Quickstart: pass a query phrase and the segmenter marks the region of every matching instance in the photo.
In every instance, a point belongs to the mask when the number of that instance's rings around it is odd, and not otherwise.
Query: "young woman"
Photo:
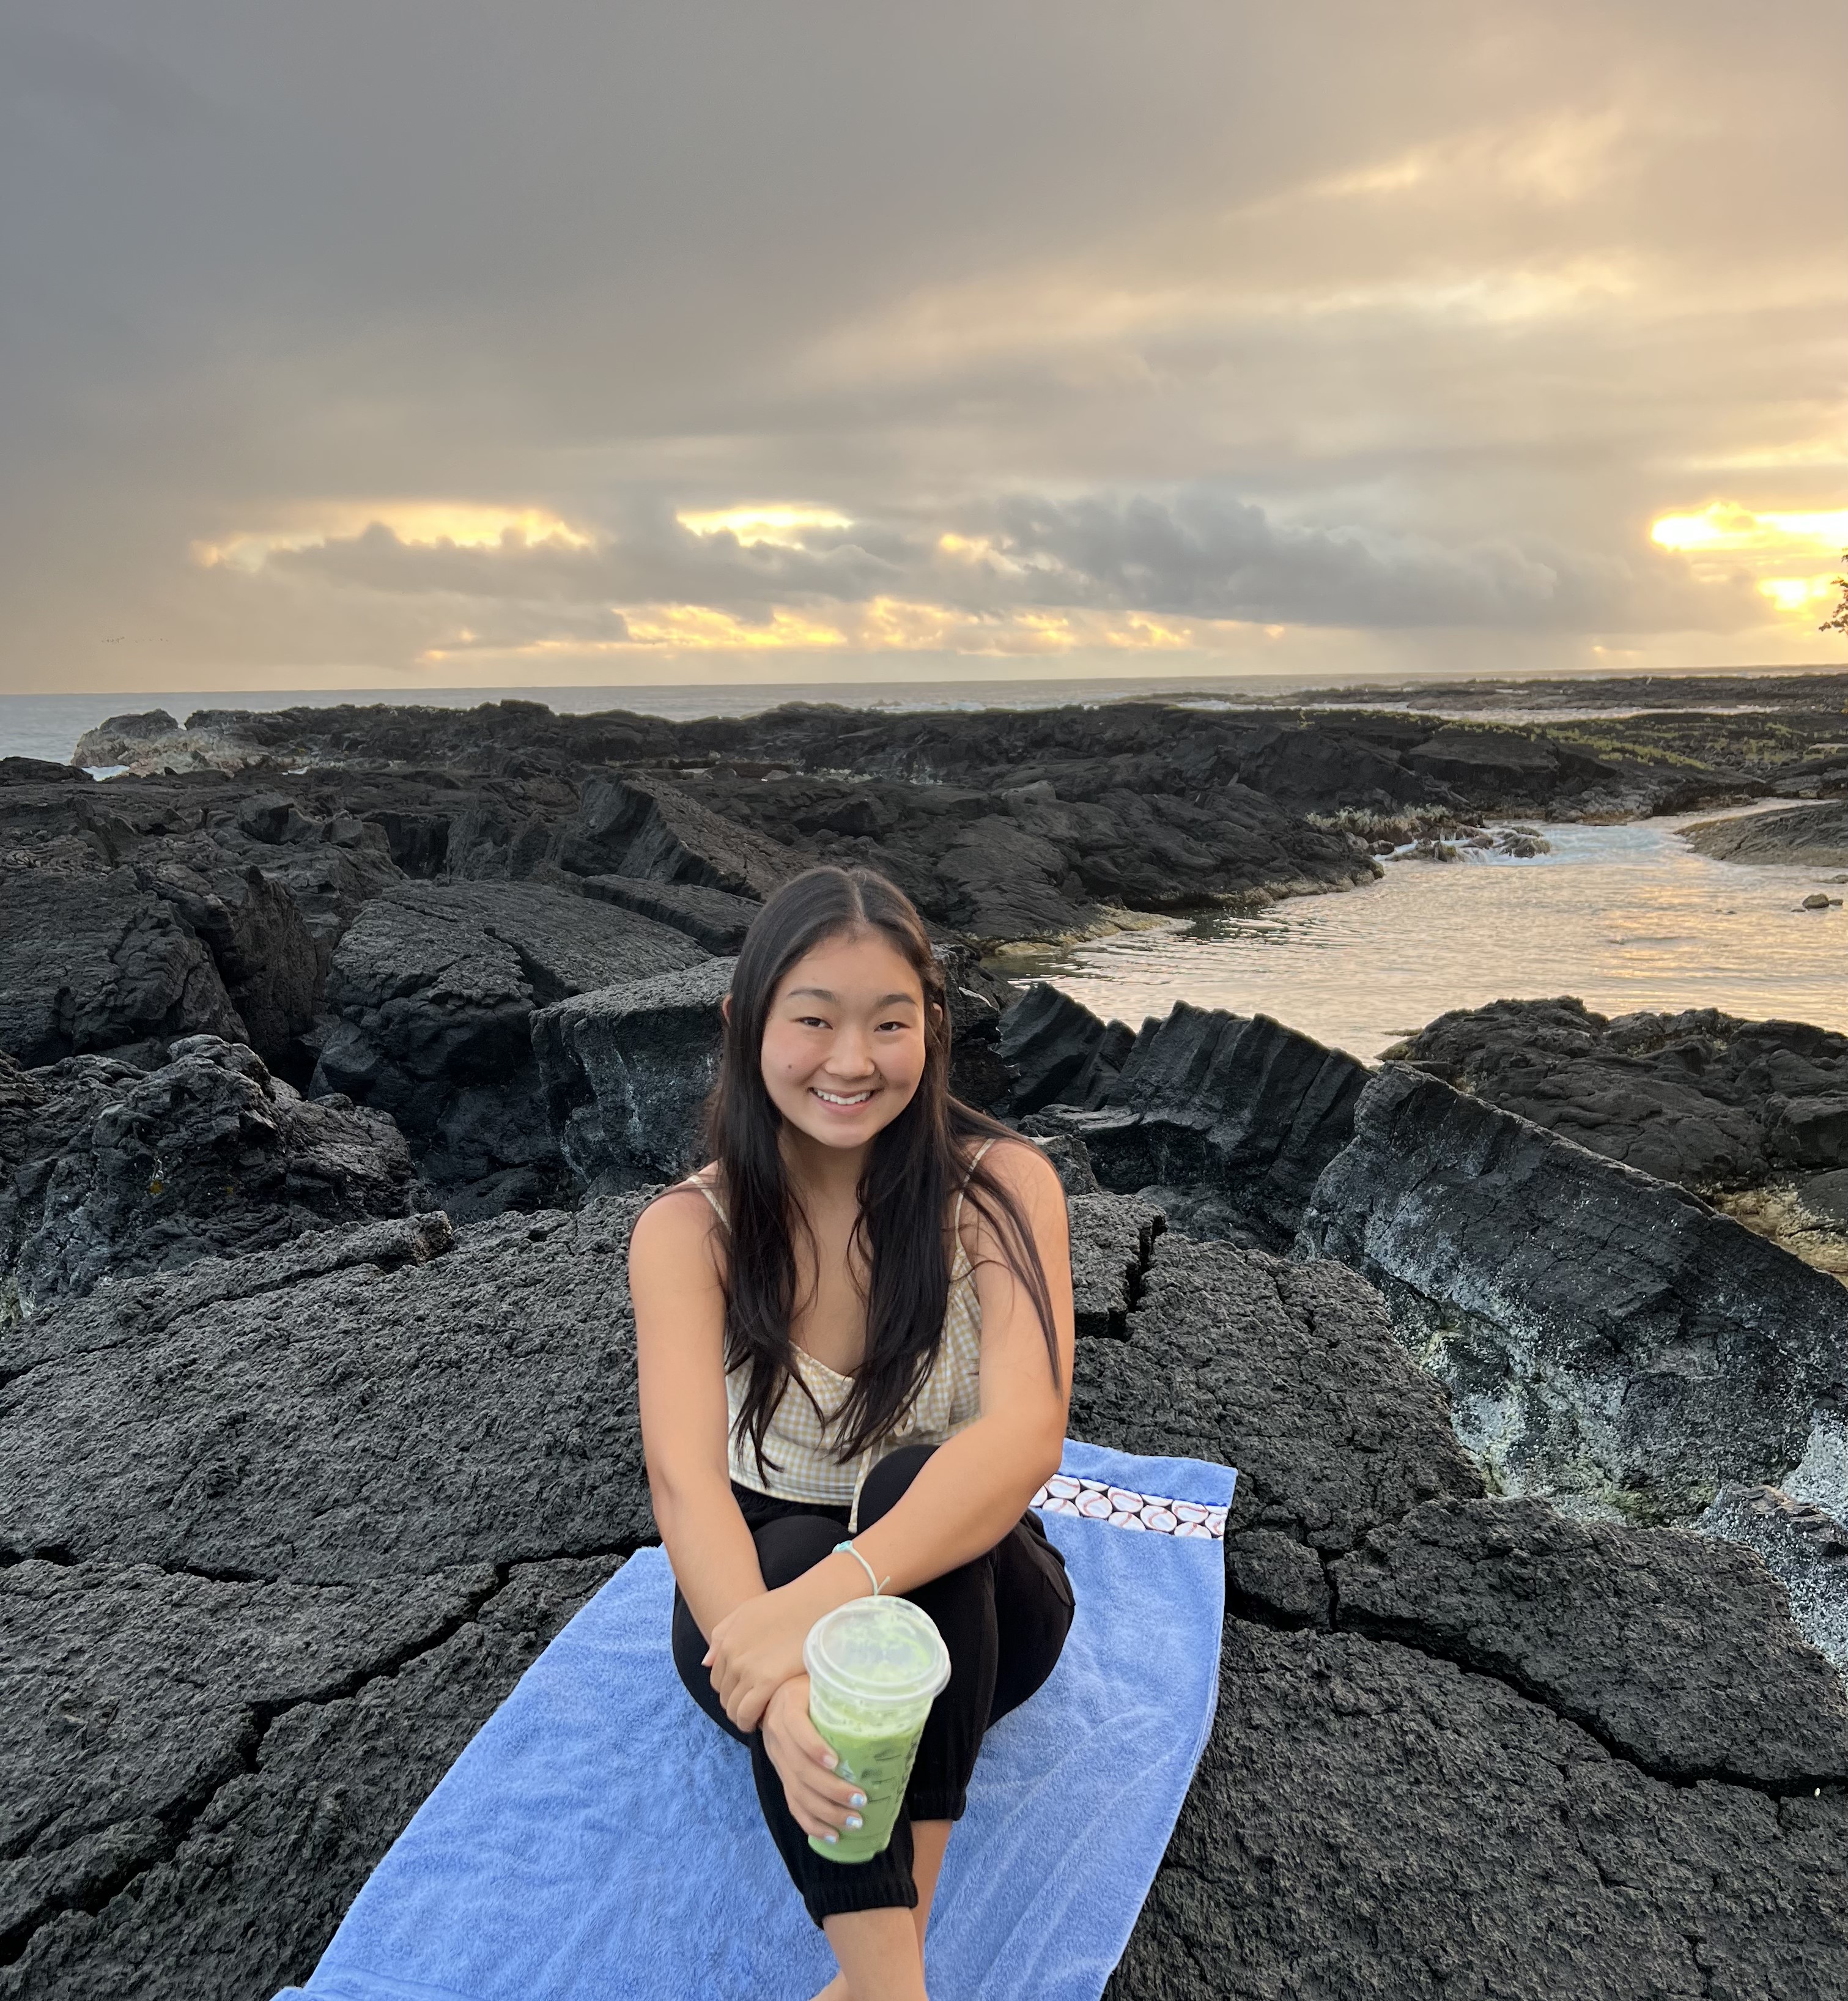
[[[682,1680],[713,1723],[749,1745],[764,1818],[813,1919],[823,1927],[840,1968],[827,2001],[923,2001],[922,1941],[940,1867],[986,1728],[1038,1690],[1055,1665],[1074,1612],[1064,1569],[1027,1504],[1059,1464],[1069,1393],[1074,1318],[1063,1194],[1039,1150],[948,1094],[950,1027],[942,976],[916,911],[898,889],[871,871],[820,868],[799,877],[770,900],[746,937],[726,1003],[720,1078],[707,1111],[713,1161],[643,1212],[630,1246],[643,1432],[655,1514],[677,1581],[672,1644]],[[933,1707],[890,1846],[868,1862],[837,1863],[810,1848],[858,1825],[858,1796],[809,1721],[802,1647],[813,1623],[877,1582],[930,1613],[950,1651],[952,1678]]]

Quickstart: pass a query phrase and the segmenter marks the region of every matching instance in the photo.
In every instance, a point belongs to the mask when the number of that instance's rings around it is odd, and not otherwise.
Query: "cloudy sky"
[[[1816,632],[1848,535],[1848,13],[1839,0],[532,0],[9,1],[0,21],[0,691],[247,689],[1201,673],[1335,675],[1837,663],[1848,648]]]

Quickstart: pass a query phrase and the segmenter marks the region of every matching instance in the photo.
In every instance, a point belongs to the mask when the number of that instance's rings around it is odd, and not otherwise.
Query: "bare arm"
[[[975,1263],[976,1290],[981,1308],[980,1417],[934,1452],[891,1512],[855,1538],[855,1547],[895,1592],[907,1591],[954,1569],[993,1547],[1017,1522],[1039,1486],[1058,1470],[1067,1415],[1074,1347],[1074,1317],[1068,1228],[1063,1192],[1050,1163],[1028,1143],[1003,1142],[990,1152],[988,1162],[1021,1206],[1046,1272],[1059,1352],[1056,1382],[1032,1297],[1004,1262],[993,1231],[969,1203],[964,1206],[963,1240]]]
[[[994,1547],[1018,1521],[1035,1491],[1058,1467],[1069,1397],[1074,1333],[1068,1236],[1063,1194],[1053,1169],[1035,1148],[1004,1143],[990,1157],[1021,1206],[1046,1272],[1060,1358],[1056,1380],[1032,1299],[1008,1268],[987,1226],[966,1206],[965,1241],[976,1262],[977,1294],[982,1307],[981,1414],[977,1421],[935,1450],[891,1512],[854,1538],[854,1547],[895,1594],[933,1580]],[[867,1575],[851,1555],[834,1554],[792,1582],[737,1608],[711,1631],[714,1680],[733,1718],[749,1728],[779,1687],[802,1671],[802,1641],[816,1618],[868,1591]]]
[[[636,1319],[641,1418],[653,1505],[675,1576],[700,1631],[710,1640],[727,1617],[752,1602],[768,1603],[753,1538],[731,1490],[727,1450],[728,1418],[723,1372],[723,1300],[708,1203],[696,1189],[666,1195],[643,1213],[631,1238],[629,1274]],[[806,1676],[792,1675],[774,1716],[764,1714],[773,1689],[747,1708],[715,1668],[715,1684],[734,1721],[747,1730],[764,1724],[766,1745],[783,1780],[790,1810],[806,1832],[831,1839],[865,1801],[854,1786],[834,1777],[835,1756],[808,1720]]]
[[[643,1212],[631,1237],[628,1279],[635,1312],[640,1416],[653,1512],[676,1578],[701,1632],[709,1637],[718,1623],[746,1599],[765,1594],[754,1543],[729,1486],[723,1359],[724,1304],[708,1202],[696,1189],[667,1194]]]

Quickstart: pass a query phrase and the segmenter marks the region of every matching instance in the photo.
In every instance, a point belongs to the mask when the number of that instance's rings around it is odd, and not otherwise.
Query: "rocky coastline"
[[[1148,704],[997,715],[896,715],[804,708],[734,721],[554,716],[534,705],[116,718],[78,754],[132,767],[100,786],[67,767],[0,762],[0,1997],[257,2001],[305,1973],[376,1857],[548,1637],[630,1553],[651,1540],[620,1258],[639,1203],[689,1163],[732,953],[760,897],[815,859],[867,861],[904,884],[936,927],[956,1005],[957,1088],[1046,1146],[1069,1190],[1080,1331],[1072,1429],[1104,1444],[1236,1463],[1221,1704],[1197,1781],[1112,1993],[1115,2001],[1237,1996],[1818,1997],[1848,1979],[1848,1037],[1712,1013],[1605,1019],[1565,999],[1447,1014],[1372,1067],[1272,1021],[1184,1006],[1137,1028],[999,976],[1007,948],[1164,912],[1364,886],[1381,840],[1469,831],[1509,816],[1600,817],[1811,793],[1836,812],[1827,731],[1793,700],[1777,720],[1648,711],[1610,724],[1481,726],[1385,711],[1210,712]]]

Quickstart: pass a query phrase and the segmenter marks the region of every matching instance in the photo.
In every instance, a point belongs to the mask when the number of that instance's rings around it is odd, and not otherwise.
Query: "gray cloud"
[[[987,621],[1035,607],[1347,632],[1356,667],[1412,660],[1424,634],[1499,630],[1566,665],[1604,642],[1659,660],[1823,656],[1797,621],[1774,625],[1748,576],[1652,551],[1649,522],[1722,499],[1784,511],[1848,507],[1839,78],[1848,21],[1829,0],[1797,0],[1761,19],[1716,3],[1396,7],[947,0],[928,9],[691,0],[669,9],[431,0],[256,10],[228,0],[23,0],[0,19],[0,687],[404,677],[432,647],[449,659],[542,642],[601,673],[634,606],[701,605],[764,628],[785,611],[914,599]],[[555,514],[587,547],[431,548],[363,524],[426,501]],[[854,525],[785,549],[686,534],[676,512],[771,500],[834,507]],[[314,534],[256,568],[196,562],[193,544]],[[942,534],[987,537],[995,559],[945,555]]]
[[[448,604],[523,607],[534,634],[555,610],[649,601],[706,606],[760,624],[784,606],[819,610],[889,598],[940,604],[976,615],[1074,607],[1227,621],[1361,628],[1477,628],[1573,633],[1745,625],[1756,612],[1749,590],[1700,588],[1674,558],[1627,561],[1533,542],[1482,541],[1451,548],[1429,538],[1279,523],[1255,504],[1196,493],[1167,502],[1145,496],[1061,501],[1021,494],[952,514],[942,528],[967,545],[966,555],[946,555],[939,535],[865,523],[846,530],[806,529],[799,546],[742,541],[735,532],[691,533],[671,517],[646,522],[590,548],[513,538],[485,547],[407,542],[385,527],[270,556],[267,565],[287,575]]]

